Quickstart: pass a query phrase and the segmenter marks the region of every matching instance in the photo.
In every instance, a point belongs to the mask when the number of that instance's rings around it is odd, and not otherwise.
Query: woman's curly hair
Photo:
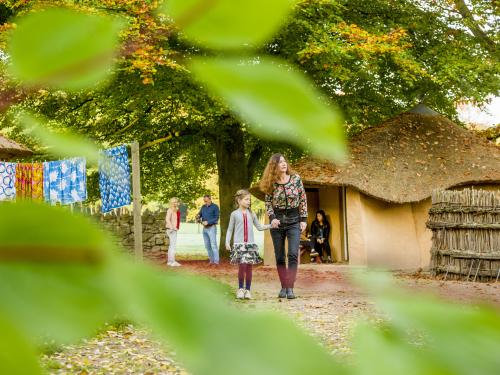
[[[272,194],[273,190],[274,183],[278,181],[280,175],[279,164],[281,157],[283,157],[287,163],[287,169],[286,173],[289,175],[294,175],[297,173],[292,170],[286,158],[280,153],[275,153],[277,154],[272,155],[268,162],[263,174],[261,181],[259,186],[260,190],[266,194]]]

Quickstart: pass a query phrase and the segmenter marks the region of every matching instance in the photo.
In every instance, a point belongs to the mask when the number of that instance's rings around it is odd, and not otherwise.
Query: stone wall
[[[165,229],[165,218],[166,212],[162,210],[154,212],[146,211],[142,213],[143,241],[143,249],[144,253],[157,253],[163,251],[167,251],[168,245],[168,240]],[[102,223],[103,227],[110,231],[115,236],[117,243],[128,249],[133,250],[134,246],[134,227],[132,212],[116,210],[117,212],[101,215],[96,215],[96,219]]]

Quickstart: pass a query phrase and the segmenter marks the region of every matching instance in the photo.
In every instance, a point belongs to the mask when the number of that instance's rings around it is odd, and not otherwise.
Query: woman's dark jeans
[[[331,257],[331,249],[328,241],[327,240],[321,244],[319,243],[315,240],[314,247],[314,248],[321,258],[322,256],[323,258],[323,250],[325,250],[327,256]]]
[[[300,223],[298,222],[292,224],[281,225],[277,228],[272,228],[270,231],[274,247],[277,268],[282,288],[293,288],[296,277],[298,265],[298,259],[300,239]],[[285,239],[288,239],[288,271],[286,267],[285,248]]]

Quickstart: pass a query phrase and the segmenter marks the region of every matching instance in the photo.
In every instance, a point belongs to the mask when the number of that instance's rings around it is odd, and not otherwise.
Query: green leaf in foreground
[[[116,277],[120,278],[119,273],[125,273],[129,277],[120,281],[122,296],[120,300],[128,303],[128,314],[146,324],[150,324],[154,332],[164,337],[176,350],[180,359],[192,373],[199,374],[282,375],[319,374],[343,374],[344,370],[321,346],[289,320],[270,312],[252,313],[236,309],[224,298],[210,282],[201,278],[169,273],[154,273],[148,268],[141,266],[122,265],[118,267]],[[126,298],[134,295],[134,299]]]
[[[377,327],[373,325],[364,324],[356,327],[355,341],[354,345],[356,353],[356,364],[359,370],[354,373],[362,375],[381,375],[394,374],[417,375],[452,375],[453,373],[448,371],[445,365],[444,368],[439,360],[435,360],[428,346],[419,346],[410,342],[408,337],[393,329],[391,326]]]
[[[93,87],[110,73],[114,56],[117,50],[119,32],[125,24],[120,19],[94,14],[87,14],[66,9],[51,8],[46,10],[31,13],[17,20],[17,26],[10,36],[7,52],[12,62],[9,64],[11,75],[28,85],[49,86],[71,90]]]
[[[36,343],[43,337],[60,342],[68,342],[89,334],[117,314],[144,323],[174,346],[185,366],[196,374],[279,374],[296,375],[312,372],[319,375],[343,370],[323,348],[290,321],[270,313],[245,313],[231,306],[219,285],[207,279],[158,270],[142,264],[135,264],[108,250],[113,249],[112,241],[86,218],[72,214],[64,208],[26,202],[0,204],[0,314],[14,323],[17,329]]]
[[[287,66],[283,66],[279,61],[267,58],[256,61],[230,58],[226,59],[197,59],[192,63],[191,68],[197,77],[222,98],[245,120],[249,121],[254,132],[261,136],[294,144],[310,149],[317,156],[341,160],[345,154],[345,142],[341,116],[338,111],[326,105],[320,94],[303,75]]]
[[[164,12],[171,16],[185,34],[194,41],[211,47],[224,49],[231,48],[241,48],[249,45],[259,46],[273,35],[285,21],[286,17],[296,0],[256,0],[252,1],[240,0],[166,0],[162,8]]]
[[[37,354],[32,344],[17,330],[13,326],[10,321],[5,320],[0,314],[0,374],[19,375],[25,375],[27,374],[34,375],[42,373],[37,360]]]
[[[99,152],[96,146],[86,138],[69,132],[63,133],[57,133],[49,130],[46,121],[22,110],[19,114],[19,124],[40,140],[40,143],[47,147],[47,152],[57,157],[85,157],[89,163],[97,164],[99,156]]]
[[[101,231],[87,219],[73,214],[64,208],[26,202],[0,204],[0,296],[0,313],[14,323],[19,330],[36,342],[46,337],[62,342],[69,342],[93,333],[102,324],[113,317],[117,310],[110,293],[106,273],[106,265],[113,245]]]
[[[381,311],[389,316],[388,330],[359,330],[357,345],[360,364],[370,368],[370,374],[386,374],[391,367],[398,374],[400,369],[409,374],[452,374],[456,375],[479,374],[496,374],[500,368],[500,358],[498,354],[500,339],[500,312],[492,307],[443,302],[435,296],[409,295],[404,289],[396,288],[392,280],[386,275],[379,273],[362,277],[362,284],[374,298]],[[367,366],[366,363],[376,357],[387,359],[376,366]]]
[[[64,208],[26,202],[0,204],[0,331],[0,355],[14,355],[0,362],[0,372],[13,373],[10,359],[22,355],[24,360],[18,372],[37,373],[32,346],[45,337],[61,342],[72,341],[89,334],[117,314],[151,326],[157,334],[174,346],[183,364],[192,372],[198,374],[298,374],[387,374],[391,373],[420,374],[496,374],[500,364],[497,345],[500,341],[500,313],[492,308],[445,303],[434,298],[414,296],[394,287],[389,279],[380,274],[368,277],[364,287],[374,296],[379,307],[389,318],[382,326],[361,326],[356,339],[356,359],[348,369],[339,365],[322,347],[290,321],[272,313],[250,313],[232,307],[219,286],[207,279],[159,270],[142,264],[134,264],[109,250],[114,248],[111,239],[86,218],[72,214]]]

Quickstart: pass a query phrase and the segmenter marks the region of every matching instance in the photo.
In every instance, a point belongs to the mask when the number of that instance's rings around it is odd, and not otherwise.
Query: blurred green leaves
[[[47,86],[70,90],[75,90],[94,87],[108,75],[111,71],[118,44],[118,34],[125,24],[119,19],[96,14],[88,14],[66,9],[51,8],[33,13],[19,19],[10,37],[7,52],[10,58],[9,70],[14,77],[26,85],[33,86]]]
[[[128,301],[128,314],[153,327],[154,332],[167,339],[175,348],[182,362],[195,374],[234,374],[250,375],[257,374],[267,375],[284,374],[289,375],[310,373],[321,374],[343,374],[343,368],[318,344],[290,321],[272,313],[254,313],[240,311],[231,306],[208,280],[176,274],[168,274],[152,273],[150,268],[127,265],[120,266],[120,272],[128,275],[127,279],[120,278],[122,301]]]
[[[45,204],[21,201],[0,205],[0,296],[0,312],[4,314],[35,342],[43,337],[50,337],[60,342],[70,342],[90,334],[107,320],[112,318],[117,309],[113,304],[105,279],[105,267],[112,244],[100,230],[86,219],[61,207],[51,207]]]
[[[500,312],[490,307],[451,303],[441,301],[434,296],[414,295],[410,297],[408,292],[395,286],[393,281],[387,274],[373,273],[361,278],[363,286],[375,300],[379,308],[389,319],[384,327],[363,326],[357,329],[356,349],[361,374],[387,374],[389,370],[393,373],[424,374],[454,374],[458,375],[479,374],[496,374],[500,368],[500,357],[497,352],[500,347]],[[381,359],[373,365],[375,358]]]
[[[0,348],[8,347],[23,355],[23,365],[28,367],[27,373],[37,373],[32,346],[47,338],[59,343],[71,341],[90,334],[118,314],[147,325],[176,348],[180,359],[191,372],[201,374],[225,374],[229,373],[252,374],[389,374],[394,373],[423,374],[494,374],[500,365],[497,350],[500,339],[500,314],[494,309],[450,304],[427,297],[412,296],[409,300],[408,293],[396,288],[388,277],[378,274],[368,276],[364,283],[388,320],[380,326],[362,326],[355,337],[357,360],[348,366],[341,366],[319,345],[290,321],[271,313],[244,312],[231,307],[221,291],[211,280],[157,270],[142,264],[134,264],[115,251],[112,240],[87,218],[73,214],[68,209],[26,202],[0,204],[0,330]],[[11,373],[12,361],[0,361],[0,373]],[[24,235],[20,235],[19,228],[23,229]]]
[[[89,163],[97,164],[99,156],[99,152],[97,146],[86,138],[72,133],[68,131],[64,133],[58,133],[50,130],[46,121],[39,116],[35,116],[25,111],[18,111],[19,123],[28,132],[40,140],[43,145],[47,146],[48,153],[58,157],[85,157]]]
[[[197,77],[232,106],[244,120],[250,121],[252,128],[258,135],[273,139],[282,139],[300,146],[305,146],[314,150],[318,156],[340,159],[345,155],[344,140],[344,134],[341,116],[332,108],[326,105],[326,100],[322,100],[321,95],[303,75],[276,59],[264,58],[256,60],[234,58],[220,59],[198,59],[192,63],[191,68]]]
[[[61,208],[26,202],[0,204],[0,373],[38,373],[33,346],[47,336],[59,342],[68,342],[90,334],[118,313],[151,326],[174,345],[188,369],[199,374],[332,374],[495,374],[499,368],[500,317],[497,310],[449,304],[435,299],[415,297],[393,288],[388,280],[370,277],[366,285],[389,320],[381,327],[364,326],[357,335],[357,362],[344,369],[316,343],[292,323],[273,314],[255,314],[238,311],[230,307],[217,288],[207,280],[159,271],[144,265],[135,265],[114,252],[113,241],[88,220]],[[302,74],[276,60],[242,53],[240,57],[195,60],[190,66],[197,78],[227,102],[235,112],[252,123],[253,129],[263,136],[292,142],[310,148],[318,155],[337,158],[344,154],[341,121],[338,112],[329,107]],[[11,74],[26,85],[45,86],[73,90],[92,87],[110,72],[122,22],[99,15],[52,8],[23,16],[10,37],[8,53]],[[285,18],[292,1],[173,1],[166,1],[165,9],[192,40],[212,48],[225,49],[252,49],[267,40]],[[21,113],[22,123],[60,156],[84,156],[95,161],[96,149],[78,137],[49,133],[46,124],[28,113]]]
[[[212,281],[182,274],[159,271],[147,266],[133,263],[113,250],[112,240],[87,219],[62,208],[27,202],[0,204],[0,312],[22,332],[18,341],[25,337],[27,342],[37,344],[43,339],[53,339],[57,343],[72,341],[92,333],[116,315],[129,317],[154,328],[155,332],[174,345],[187,368],[197,374],[303,374],[310,370],[317,374],[341,373],[342,369],[324,349],[292,323],[274,314],[255,314],[242,312],[229,305],[219,287]],[[5,336],[0,335],[0,347],[7,345]],[[27,234],[19,236],[19,228]]]
[[[36,352],[34,348],[17,329],[13,326],[11,322],[7,320],[0,314],[0,330],[1,334],[0,339],[0,373],[12,375],[25,375],[27,374],[34,375],[42,373],[36,357]]]
[[[244,0],[166,0],[163,5],[162,10],[170,16],[190,39],[200,44],[219,49],[239,49],[250,46],[259,47],[274,34],[283,23],[292,6],[298,0],[275,0],[271,1],[263,0],[248,1]]]
[[[340,160],[345,154],[342,120],[336,109],[328,105],[321,95],[302,74],[277,60],[264,57],[247,57],[242,52],[242,57],[214,59],[198,59],[191,66],[197,77],[229,104],[231,109],[253,125],[252,129],[258,134],[270,139],[285,140],[310,150],[318,156]],[[117,48],[118,34],[124,24],[120,20],[97,14],[87,14],[66,9],[51,8],[29,14],[19,19],[17,27],[9,38],[10,73],[25,85],[54,87],[69,90],[92,88],[110,73]],[[284,21],[295,0],[255,1],[201,0],[179,1],[165,1],[162,8],[194,42],[222,50],[235,49],[250,50],[268,40]],[[56,143],[65,156],[69,151],[61,148],[62,142],[53,134],[45,134],[47,141]],[[33,119],[27,118],[27,122],[35,123]]]
[[[337,109],[327,105],[327,102],[306,78],[304,74],[297,71],[280,61],[269,57],[249,56],[242,52],[241,56],[226,58],[197,58],[190,66],[196,77],[213,92],[229,104],[231,110],[250,123],[251,127],[256,134],[270,139],[286,141],[312,151],[316,156],[342,161],[346,152],[342,117]],[[224,0],[220,1],[207,0],[175,1],[165,1],[164,9],[192,41],[209,47],[227,50],[244,47],[248,50],[261,44],[286,20],[286,16],[296,1],[287,0],[265,1],[258,0],[253,2]]]

